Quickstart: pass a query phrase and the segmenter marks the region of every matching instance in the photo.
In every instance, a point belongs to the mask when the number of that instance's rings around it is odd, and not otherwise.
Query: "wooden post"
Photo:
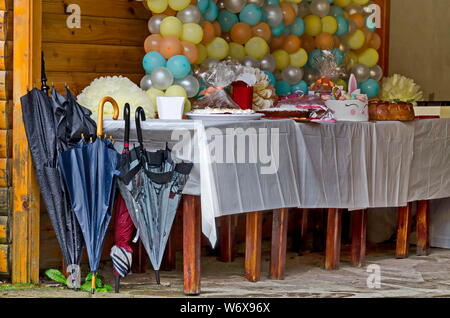
[[[325,263],[325,269],[330,270],[338,269],[340,265],[340,259],[341,237],[341,213],[338,209],[330,208],[329,210],[328,208],[327,228],[326,252]]]
[[[351,211],[352,235],[352,248],[351,252],[352,256],[352,265],[357,267],[361,267],[364,261],[366,252],[366,244],[367,222],[367,217],[368,211],[366,210]]]
[[[199,196],[184,195],[183,200],[183,259],[184,281],[184,293],[187,295],[200,295],[200,263],[201,241],[201,219],[199,203]]]
[[[381,40],[381,45],[378,51],[380,56],[378,64],[383,68],[384,77],[389,75],[389,51],[390,29],[390,0],[372,0],[380,6],[381,12],[381,28],[376,28],[376,33],[380,36]]]
[[[262,212],[252,212],[246,214],[246,232],[245,265],[245,279],[251,282],[256,282],[260,280],[261,272],[261,253],[262,231]]]
[[[224,262],[230,262],[234,261],[235,257],[235,233],[236,225],[235,225],[237,217],[236,215],[229,215],[220,217],[220,229],[219,236],[220,252],[219,261]]]
[[[280,280],[284,279],[285,274],[286,254],[287,240],[288,220],[288,209],[285,208],[281,209],[273,210],[272,237],[271,253],[270,274],[271,278],[275,279]]]
[[[308,232],[309,224],[309,220],[310,210],[308,209],[299,209],[301,214],[300,215],[300,220],[299,224],[300,230],[300,247],[298,252],[301,253],[306,250],[306,244]]]
[[[174,232],[175,228],[173,227],[170,235],[168,239],[165,251],[162,262],[161,267],[160,267],[162,271],[171,271],[175,269],[176,267],[176,248],[175,243]]]
[[[418,202],[417,217],[416,215],[417,223],[417,255],[422,256],[429,255],[429,250],[430,246],[429,239],[430,212],[429,207],[429,200],[423,200]]]
[[[147,257],[148,257],[144,247],[140,239],[139,239],[137,243],[136,244],[132,244],[133,251],[132,258],[132,272],[135,273],[144,273],[146,272],[147,262]]]
[[[412,218],[412,203],[410,203],[405,207],[400,207],[398,210],[398,220],[397,233],[396,254],[396,258],[407,258],[409,253],[409,237],[411,228]]]

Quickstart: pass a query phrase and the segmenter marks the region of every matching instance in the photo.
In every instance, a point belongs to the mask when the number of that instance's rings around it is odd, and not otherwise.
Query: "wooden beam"
[[[9,217],[5,216],[0,216],[0,244],[9,244]]]
[[[11,188],[0,188],[0,215],[5,216],[9,216],[11,211],[11,206],[12,198],[11,200],[12,193]]]
[[[0,158],[10,158],[12,155],[12,131],[10,130],[0,130]]]
[[[338,269],[340,265],[341,234],[341,224],[342,214],[339,209],[330,208],[329,210],[328,208],[327,228],[326,253],[325,262],[325,269],[330,270]]]
[[[422,200],[418,202],[417,215],[416,214],[417,225],[417,255],[422,256],[429,255],[430,246],[429,237],[430,215],[429,202],[428,200]]]
[[[199,295],[201,290],[200,285],[201,269],[200,264],[201,242],[201,219],[199,201],[199,196],[185,195],[183,197],[183,259],[184,281],[184,291],[185,295]]]
[[[262,232],[262,219],[263,215],[262,212],[252,212],[246,214],[246,222],[245,261],[245,279],[251,282],[256,282],[260,280],[261,274],[261,254]]]
[[[409,239],[412,221],[412,205],[410,202],[406,207],[402,207],[398,208],[398,218],[397,233],[396,254],[396,258],[407,258],[409,254]]]
[[[12,70],[13,58],[13,53],[12,55],[13,50],[13,46],[12,41],[0,41],[0,70]]]
[[[0,10],[0,41],[3,41],[12,40],[14,35],[13,32],[13,20],[12,13],[13,12],[9,11]]]
[[[0,188],[8,187],[11,186],[11,175],[10,166],[11,160],[9,159],[4,158],[0,158]]]
[[[10,245],[4,244],[0,244],[0,273],[5,274],[9,274],[11,269],[10,268],[10,260],[9,262],[10,256],[9,257],[10,251]]]
[[[351,211],[352,236],[352,247],[351,251],[352,257],[352,265],[357,267],[361,267],[364,261],[366,253],[366,245],[367,223],[367,217],[368,211],[366,210]]]
[[[378,49],[379,55],[379,64],[383,69],[384,76],[389,76],[389,52],[390,30],[390,0],[372,0],[380,6],[381,12],[381,28],[376,28],[376,33],[380,36],[381,40],[381,46],[379,50]]]
[[[4,11],[10,10],[14,9],[13,8],[14,1],[12,0],[1,0],[0,3],[0,10],[6,10]]]
[[[219,261],[224,262],[230,262],[234,261],[235,257],[235,235],[237,216],[235,215],[228,215],[226,216],[222,216],[219,220],[220,224],[219,237],[219,246],[220,252]]]
[[[13,112],[12,114],[13,107],[13,103],[10,101],[1,101],[0,99],[0,130],[7,130],[12,129],[12,124]]]
[[[281,209],[273,210],[272,237],[271,252],[270,275],[272,279],[282,280],[285,276],[286,254],[287,242],[288,218],[289,210],[285,208]]]

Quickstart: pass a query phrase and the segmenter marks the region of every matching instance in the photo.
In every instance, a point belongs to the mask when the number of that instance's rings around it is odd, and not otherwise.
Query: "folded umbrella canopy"
[[[90,268],[92,273],[92,294],[95,289],[95,279],[98,269],[107,228],[111,218],[115,189],[115,172],[120,156],[114,148],[111,140],[102,137],[103,121],[103,107],[106,102],[110,102],[114,108],[114,114],[113,119],[117,119],[119,115],[119,108],[115,100],[110,97],[104,97],[99,104],[99,114],[97,126],[97,139],[88,141],[81,140],[74,148],[61,153],[58,158],[59,164],[70,195],[72,206],[82,231],[88,254]]]

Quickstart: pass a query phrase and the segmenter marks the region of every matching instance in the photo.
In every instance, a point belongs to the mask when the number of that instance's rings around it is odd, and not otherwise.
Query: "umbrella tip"
[[[115,293],[119,293],[120,289],[120,276],[115,276]]]
[[[156,269],[155,274],[157,285],[161,285],[160,280],[160,273],[158,269],[157,271]]]

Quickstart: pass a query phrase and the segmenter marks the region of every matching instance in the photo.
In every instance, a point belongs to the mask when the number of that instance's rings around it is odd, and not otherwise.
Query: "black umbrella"
[[[97,137],[94,142],[92,137],[89,141],[81,140],[75,147],[60,154],[58,160],[71,200],[74,211],[81,228],[88,253],[89,262],[92,275],[92,293],[95,289],[95,279],[99,265],[105,236],[111,217],[115,193],[115,173],[120,156],[114,148],[111,139],[102,138],[103,122],[103,108],[105,103],[110,102],[114,108],[114,114],[113,119],[117,119],[119,115],[119,108],[115,100],[110,97],[104,97],[99,104],[99,116],[97,126]]]

